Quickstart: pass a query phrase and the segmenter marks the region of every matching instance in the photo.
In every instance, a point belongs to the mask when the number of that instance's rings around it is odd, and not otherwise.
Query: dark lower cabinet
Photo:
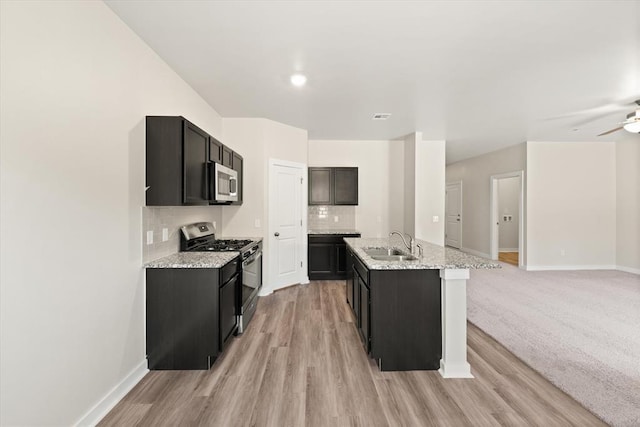
[[[204,268],[146,269],[146,339],[148,366],[150,370],[182,370],[209,369],[228,342],[237,328],[236,304],[239,280],[239,261],[237,258],[220,269]]]
[[[347,262],[351,270],[347,283],[347,301],[355,314],[356,326],[366,351],[378,364],[382,371],[423,370],[435,370],[439,368],[442,351],[441,296],[439,270],[369,270],[357,256],[349,250]]]
[[[343,280],[347,278],[348,269],[347,266],[347,254],[346,245],[343,239],[346,237],[360,237],[360,234],[329,234],[325,235],[308,235],[308,274],[310,280]]]

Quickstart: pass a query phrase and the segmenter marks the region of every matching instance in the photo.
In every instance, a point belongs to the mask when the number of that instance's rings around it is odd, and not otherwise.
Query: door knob
[[[281,234],[279,232],[275,232],[274,235],[276,237],[277,237]]]

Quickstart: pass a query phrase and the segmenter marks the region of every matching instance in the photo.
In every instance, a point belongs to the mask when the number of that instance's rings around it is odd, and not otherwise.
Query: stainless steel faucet
[[[411,253],[413,254],[415,250],[414,244],[414,240],[410,234],[406,233],[406,235],[409,239],[409,243],[407,244],[405,237],[401,232],[397,231],[393,231],[389,234],[389,238],[390,237],[395,234],[399,235],[401,237],[404,244]]]

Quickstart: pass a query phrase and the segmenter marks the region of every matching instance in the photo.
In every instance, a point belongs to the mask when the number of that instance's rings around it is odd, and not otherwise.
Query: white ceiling
[[[622,132],[598,139],[595,135],[616,126],[633,107],[593,109],[586,114],[559,117],[573,112],[640,97],[640,1],[312,1],[109,1],[105,2],[180,75],[224,117],[263,117],[309,130],[309,139],[394,139],[419,130],[425,140],[446,139],[448,163],[530,140],[560,141],[614,139]],[[292,88],[288,77],[297,70],[309,76],[306,88]],[[389,121],[371,121],[375,112],[392,112]]]

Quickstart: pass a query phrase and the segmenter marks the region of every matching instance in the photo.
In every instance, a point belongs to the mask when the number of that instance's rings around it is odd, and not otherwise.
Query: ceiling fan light
[[[629,123],[627,123],[623,126],[626,131],[633,133],[640,133],[640,121],[637,120]]]

